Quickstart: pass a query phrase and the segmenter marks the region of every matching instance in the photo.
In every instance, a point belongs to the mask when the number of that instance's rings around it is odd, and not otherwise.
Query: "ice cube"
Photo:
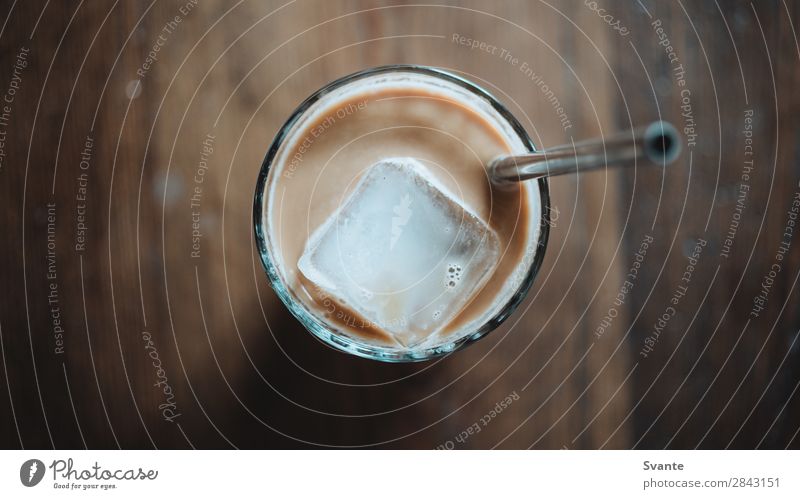
[[[368,323],[389,333],[400,344],[407,347],[417,345],[446,326],[458,314],[489,278],[499,259],[499,241],[494,231],[474,214],[465,208],[433,178],[424,165],[411,158],[390,158],[372,165],[342,205],[312,234],[298,263],[299,269],[306,277],[341,303],[361,314]]]

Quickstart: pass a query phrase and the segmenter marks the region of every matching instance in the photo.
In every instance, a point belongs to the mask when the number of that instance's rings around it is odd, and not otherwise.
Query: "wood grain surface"
[[[793,200],[800,199],[800,52],[797,39],[800,4],[795,1],[504,1],[500,2],[322,1],[271,2],[149,1],[48,2],[7,0],[0,8],[0,87],[4,109],[0,196],[5,236],[0,243],[0,334],[3,364],[0,374],[0,437],[5,448],[274,448],[321,446],[416,448],[740,448],[800,447],[800,370],[799,229],[787,236]],[[251,212],[256,176],[273,135],[303,98],[333,79],[368,67],[396,63],[424,64],[449,69],[489,89],[519,117],[536,143],[546,146],[607,134],[661,118],[673,122],[684,135],[683,154],[668,170],[603,171],[551,180],[553,228],[542,270],[523,305],[500,329],[462,352],[425,364],[389,365],[345,355],[322,345],[291,317],[270,288],[255,250]],[[617,298],[644,240],[650,241],[629,291]],[[201,231],[199,256],[192,257],[193,210]],[[190,207],[199,169],[204,174],[199,208]],[[478,41],[478,47],[463,45],[454,34]],[[697,259],[691,259],[698,241],[706,241]],[[512,402],[497,412],[495,406],[509,396]]]

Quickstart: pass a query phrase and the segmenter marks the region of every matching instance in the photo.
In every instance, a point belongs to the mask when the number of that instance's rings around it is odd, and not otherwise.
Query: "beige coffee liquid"
[[[336,211],[371,165],[390,157],[413,157],[425,165],[431,174],[463,204],[495,230],[501,244],[501,258],[488,282],[446,327],[429,341],[433,344],[471,332],[495,314],[516,290],[520,277],[527,270],[537,234],[530,217],[540,217],[528,207],[539,205],[538,191],[522,184],[509,188],[495,189],[488,180],[486,166],[495,157],[525,149],[521,141],[508,130],[500,131],[463,96],[419,85],[388,84],[365,87],[336,100],[299,123],[277,156],[271,171],[271,190],[265,214],[273,255],[288,287],[309,310],[348,336],[367,343],[390,347],[398,347],[392,336],[344,305],[304,277],[297,265],[310,235]]]

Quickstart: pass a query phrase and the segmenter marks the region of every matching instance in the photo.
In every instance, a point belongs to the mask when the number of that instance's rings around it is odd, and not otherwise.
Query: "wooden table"
[[[404,1],[190,2],[45,2],[38,0],[2,6],[0,93],[9,98],[0,126],[4,134],[0,189],[6,236],[0,244],[2,368],[0,426],[3,448],[132,448],[361,446],[487,448],[779,448],[800,446],[799,241],[796,233],[784,236],[800,186],[800,51],[797,40],[800,5],[796,2],[575,1],[433,2],[423,6]],[[663,118],[673,122],[684,134],[684,153],[668,170],[611,171],[552,179],[553,225],[543,269],[523,305],[501,328],[466,350],[436,362],[393,366],[351,357],[324,347],[292,318],[268,286],[252,241],[252,194],[260,164],[274,133],[301,100],[331,79],[365,68],[393,63],[425,64],[449,69],[483,85],[509,106],[540,145],[562,144]],[[203,173],[202,194],[192,207],[196,175]],[[193,249],[193,221],[203,235]]]

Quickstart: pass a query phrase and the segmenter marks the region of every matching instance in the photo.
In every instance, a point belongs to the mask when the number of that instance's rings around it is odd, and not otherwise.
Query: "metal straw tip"
[[[674,126],[664,121],[657,121],[647,126],[643,136],[644,152],[648,159],[655,164],[666,166],[677,158],[681,150],[681,143],[679,135]]]

